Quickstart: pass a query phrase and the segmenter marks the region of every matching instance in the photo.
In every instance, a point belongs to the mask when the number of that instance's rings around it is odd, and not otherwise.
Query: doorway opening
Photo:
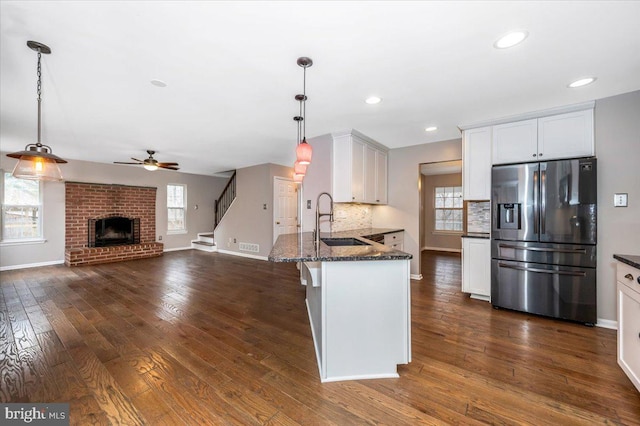
[[[461,268],[462,236],[464,229],[464,205],[462,195],[462,160],[453,160],[420,164],[420,203],[419,238],[421,258],[421,270],[424,272],[434,268],[433,259],[442,258],[447,260],[445,269],[441,271],[434,270],[431,272],[447,274],[446,270],[450,268],[451,262],[458,266],[454,269]]]

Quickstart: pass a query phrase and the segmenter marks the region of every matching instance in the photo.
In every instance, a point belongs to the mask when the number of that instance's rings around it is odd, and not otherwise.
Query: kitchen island
[[[365,237],[399,231],[384,229],[366,229],[321,234],[321,242],[317,247],[311,232],[280,235],[268,257],[271,262],[300,262],[301,284],[306,285],[306,302],[320,375],[322,382],[363,379],[398,377],[397,365],[411,362],[410,269],[409,263],[411,255],[372,241]]]

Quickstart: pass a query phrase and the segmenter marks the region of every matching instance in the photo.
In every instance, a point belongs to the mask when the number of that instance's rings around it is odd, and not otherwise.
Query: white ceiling
[[[146,149],[155,149],[158,161],[178,161],[183,172],[206,174],[267,162],[289,165],[293,164],[298,106],[293,96],[302,91],[302,69],[295,64],[299,56],[310,56],[315,63],[307,72],[307,137],[353,128],[392,148],[460,138],[459,125],[587,101],[640,89],[640,1],[435,2],[365,1],[288,2],[66,1],[5,1],[0,1],[0,143],[3,151],[17,151],[36,140],[36,53],[26,47],[27,39],[49,44],[53,53],[43,57],[43,142],[62,158],[104,162],[127,161],[129,157],[144,158]],[[503,51],[492,47],[498,37],[513,29],[526,29],[530,36],[521,45]],[[598,76],[596,83],[579,89],[567,89],[566,84],[582,76]],[[364,104],[365,97],[375,94],[384,99],[379,105]],[[169,84],[161,89],[149,83],[154,78]],[[424,127],[438,125],[438,131],[426,134]]]

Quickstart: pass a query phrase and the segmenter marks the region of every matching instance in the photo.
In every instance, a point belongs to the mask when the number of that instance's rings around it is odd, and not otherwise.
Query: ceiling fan
[[[178,166],[179,164],[175,162],[159,162],[153,158],[155,151],[151,150],[147,150],[149,156],[146,160],[141,160],[134,158],[130,158],[136,162],[114,162],[114,164],[142,165],[146,170],[153,171],[157,170],[158,168],[162,168],[172,170],[179,170]]]

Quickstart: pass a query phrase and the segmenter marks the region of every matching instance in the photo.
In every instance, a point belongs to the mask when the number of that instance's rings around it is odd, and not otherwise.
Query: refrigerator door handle
[[[533,221],[534,235],[539,233],[538,227],[539,221],[539,215],[538,202],[539,198],[538,194],[539,190],[539,183],[538,185],[539,177],[539,172],[534,170],[533,175],[533,217],[534,215]]]
[[[582,277],[586,277],[586,272],[582,271],[563,271],[549,270],[537,268],[529,268],[521,266],[511,265],[500,262],[499,261],[498,266],[510,269],[521,270],[521,271],[541,273],[560,275],[577,276]]]
[[[540,189],[541,187],[540,212],[540,227],[541,229],[540,234],[546,234],[546,218],[545,220],[546,214],[546,170],[540,171],[541,180]]]
[[[526,251],[549,252],[566,253],[581,254],[585,254],[587,253],[586,249],[582,248],[574,249],[558,249],[552,248],[532,247],[528,247],[506,244],[499,244],[498,248],[504,248],[520,250]]]

